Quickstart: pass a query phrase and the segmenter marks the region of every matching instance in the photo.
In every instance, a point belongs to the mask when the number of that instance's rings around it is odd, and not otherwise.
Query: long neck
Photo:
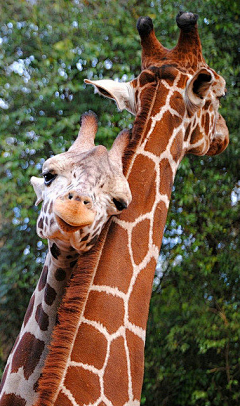
[[[41,379],[38,406],[91,404],[92,405],[137,406],[140,402],[144,363],[144,352],[145,334],[153,279],[163,234],[174,176],[182,155],[183,134],[179,117],[174,117],[165,108],[162,112],[155,100],[156,92],[148,98],[148,112],[137,117],[133,130],[134,153],[129,158],[126,170],[133,197],[132,202],[127,211],[118,218],[113,219],[104,236],[96,248],[98,255],[90,253],[88,260],[93,259],[92,264],[93,275],[84,306],[76,321],[75,329],[70,338],[66,337],[66,345],[68,349],[65,365],[58,365],[58,377],[51,379],[51,367],[56,359],[54,352],[57,342],[54,343]],[[86,265],[78,262],[78,273]],[[73,290],[76,275],[71,281]],[[61,329],[61,325],[56,327],[56,332]]]
[[[37,392],[38,381],[48,352],[48,346],[50,342],[53,329],[56,324],[57,310],[60,303],[67,283],[79,256],[74,250],[69,251],[69,247],[64,246],[60,241],[51,241],[43,269],[35,290],[31,298],[27,309],[22,327],[8,360],[3,377],[0,400],[0,405],[8,406],[31,406],[35,400]]]

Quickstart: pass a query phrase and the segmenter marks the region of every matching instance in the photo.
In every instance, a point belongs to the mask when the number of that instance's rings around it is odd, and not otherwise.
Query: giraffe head
[[[109,217],[119,213],[128,206],[131,201],[131,193],[127,181],[122,172],[122,158],[123,152],[128,142],[128,131],[122,131],[115,140],[110,152],[102,145],[94,146],[94,140],[97,130],[97,121],[94,113],[88,112],[81,117],[81,127],[77,138],[68,151],[52,157],[45,161],[42,170],[43,178],[32,177],[31,181],[37,196],[36,205],[43,201],[37,224],[37,232],[40,237],[50,239],[58,239],[68,242],[78,251],[87,251],[92,247]]]
[[[197,27],[198,15],[191,13],[179,13],[176,19],[180,32],[178,43],[173,49],[169,50],[162,45],[156,38],[151,17],[139,17],[137,27],[141,39],[142,51],[142,70],[138,78],[126,83],[120,83],[109,80],[101,80],[95,81],[85,80],[86,83],[94,85],[99,93],[116,101],[119,110],[125,109],[138,116],[144,112],[144,106],[148,104],[152,94],[151,89],[155,88],[157,101],[154,106],[159,105],[159,110],[165,105],[165,110],[171,113],[170,128],[175,121],[177,127],[181,119],[183,123],[182,138],[185,153],[191,152],[197,155],[213,155],[221,153],[227,147],[229,140],[228,130],[225,121],[218,111],[220,98],[226,94],[225,80],[205,63],[202,53],[202,49]],[[168,127],[167,113],[165,122]],[[160,138],[166,134],[159,134]],[[161,131],[165,130],[162,125]]]

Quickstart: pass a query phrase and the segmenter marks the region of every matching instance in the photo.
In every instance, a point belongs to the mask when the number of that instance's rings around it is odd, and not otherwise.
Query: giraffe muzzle
[[[93,208],[93,203],[91,197],[81,195],[75,191],[70,191],[66,194],[58,197],[55,201],[53,206],[53,210],[57,221],[59,226],[63,231],[70,232],[74,232],[85,226],[89,226],[93,223],[95,216],[95,212]]]

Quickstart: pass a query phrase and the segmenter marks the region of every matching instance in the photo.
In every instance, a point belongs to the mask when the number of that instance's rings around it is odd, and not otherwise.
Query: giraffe
[[[37,232],[40,237],[48,239],[48,251],[41,275],[28,307],[21,330],[8,360],[3,378],[0,400],[0,405],[19,406],[24,405],[28,406],[32,405],[36,396],[37,382],[46,357],[53,327],[56,323],[57,309],[72,272],[76,267],[78,258],[93,247],[97,240],[101,230],[110,216],[119,213],[128,206],[131,200],[131,194],[128,184],[122,172],[122,153],[128,141],[129,135],[127,131],[123,131],[115,140],[110,151],[100,145],[94,147],[94,139],[97,129],[97,121],[94,113],[88,112],[83,115],[81,127],[77,138],[68,151],[50,158],[43,164],[43,178],[32,177],[31,181],[37,196],[36,205],[43,201],[37,224]],[[91,274],[86,272],[82,276],[79,291],[83,291],[87,288]]]
[[[225,94],[225,80],[207,65],[203,57],[197,26],[198,15],[191,13],[179,13],[176,19],[180,32],[178,43],[172,50],[165,49],[156,38],[152,21],[149,17],[140,17],[137,24],[142,46],[142,70],[138,77],[127,83],[119,83],[109,80],[85,81],[95,86],[100,94],[115,100],[119,109],[126,109],[136,115],[129,144],[124,157],[124,173],[129,182],[132,195],[132,201],[127,211],[109,221],[94,248],[78,261],[78,273],[74,272],[69,287],[59,310],[59,324],[55,327],[54,335],[39,384],[39,395],[35,406],[138,406],[140,402],[144,365],[144,347],[150,298],[156,263],[158,259],[175,173],[184,155],[190,153],[197,155],[214,155],[224,151],[229,141],[228,131],[224,118],[218,113],[219,99]],[[77,294],[80,270],[92,266],[93,276],[81,312],[75,307],[72,324],[64,321]],[[65,339],[64,349],[58,350],[63,336]]]
[[[78,260],[78,272],[74,271],[71,281],[59,310],[59,324],[55,327],[54,335],[39,383],[38,399],[33,406],[138,406],[140,402],[144,364],[144,347],[151,289],[160,248],[175,174],[184,155],[190,153],[197,155],[213,155],[221,153],[227,147],[229,140],[228,130],[224,118],[218,113],[219,101],[225,92],[225,80],[207,65],[203,57],[197,26],[198,15],[191,13],[179,13],[176,19],[180,32],[178,43],[172,50],[165,49],[156,38],[152,21],[149,17],[140,17],[137,24],[142,46],[142,70],[138,77],[127,83],[119,83],[109,80],[85,81],[95,86],[100,94],[115,100],[119,109],[126,109],[136,115],[130,140],[124,158],[124,173],[129,182],[133,198],[128,210],[108,222],[94,248]],[[80,299],[78,308],[77,291],[81,271],[92,267],[93,273],[83,306]],[[71,308],[71,324],[65,320]],[[59,348],[64,336],[64,348]]]

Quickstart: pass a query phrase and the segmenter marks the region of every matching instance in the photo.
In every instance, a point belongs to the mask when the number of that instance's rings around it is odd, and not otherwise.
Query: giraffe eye
[[[118,199],[113,198],[113,202],[116,207],[118,211],[122,211],[123,209],[127,208],[127,203],[122,199],[116,200]]]
[[[50,186],[50,185],[52,182],[57,176],[57,175],[50,172],[45,173],[43,174],[44,180],[44,182],[46,186]]]

